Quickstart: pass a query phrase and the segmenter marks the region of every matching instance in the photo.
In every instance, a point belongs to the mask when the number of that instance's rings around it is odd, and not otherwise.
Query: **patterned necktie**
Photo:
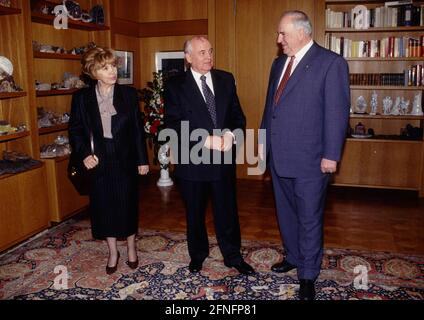
[[[200,77],[201,81],[202,89],[205,99],[207,107],[214,125],[214,127],[217,127],[216,107],[215,102],[215,97],[211,90],[208,86],[206,82],[206,76],[203,75]]]
[[[289,63],[282,78],[276,93],[274,97],[274,104],[275,106],[278,102],[287,83],[289,79],[292,67],[295,57],[296,56],[291,56],[290,59]]]

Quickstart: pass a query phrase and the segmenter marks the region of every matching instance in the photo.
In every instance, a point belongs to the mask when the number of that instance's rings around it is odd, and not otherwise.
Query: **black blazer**
[[[165,112],[164,118],[166,127],[176,131],[179,138],[179,146],[181,145],[181,125],[181,121],[189,121],[189,133],[196,129],[205,129],[212,136],[214,126],[202,94],[194,79],[192,72],[190,70],[181,75],[173,77],[167,81],[164,94]],[[217,121],[217,125],[216,129],[228,129],[232,131],[236,129],[245,130],[246,122],[245,116],[241,108],[237,94],[234,78],[232,74],[224,71],[213,69],[211,73],[214,88],[216,107]],[[231,174],[235,174],[235,148],[231,149],[233,159],[232,164],[194,164],[190,158],[188,164],[181,164],[181,148],[179,147],[178,158],[178,163],[175,167],[175,175],[186,180],[199,181],[209,181],[218,180],[227,175]],[[213,160],[213,153],[219,151],[211,151],[204,148],[199,152],[200,156],[203,152],[210,152],[210,159]],[[201,139],[197,140],[189,143],[190,151]],[[221,152],[221,159],[225,156]],[[238,141],[239,144],[244,141]]]
[[[124,168],[136,172],[138,165],[146,165],[148,162],[143,123],[142,123],[137,94],[135,89],[131,87],[116,84],[114,88],[114,98],[113,103],[116,110],[117,114],[112,117],[112,133],[115,143],[119,161]],[[103,132],[99,109],[94,85],[88,88],[84,88],[73,94],[71,113],[69,124],[69,135],[71,147],[80,161],[81,161],[91,154],[90,141],[90,130],[93,134],[94,146],[95,155],[99,158],[99,165],[96,170],[98,172],[102,170],[104,161],[101,161],[105,154]]]

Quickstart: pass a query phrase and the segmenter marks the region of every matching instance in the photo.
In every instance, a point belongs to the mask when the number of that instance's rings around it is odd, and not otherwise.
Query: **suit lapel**
[[[274,73],[272,85],[271,96],[272,100],[271,100],[273,105],[273,103],[274,97],[278,87],[279,81],[281,77],[283,70],[285,64],[287,59],[287,55],[285,59],[283,59],[277,60],[277,63],[274,69],[275,70]]]
[[[307,53],[305,55],[300,62],[296,67],[289,79],[280,99],[283,100],[286,95],[291,91],[302,78],[308,75],[308,72],[312,63],[316,56],[317,50],[317,45],[314,43]]]
[[[190,70],[186,72],[185,81],[183,85],[183,88],[185,95],[190,102],[190,108],[189,112],[196,114],[196,115],[206,127],[206,129],[213,130],[214,126],[207,107],[206,103],[200,90],[195,80],[191,71]]]
[[[90,128],[88,129],[92,130],[94,136],[103,136],[103,128],[102,126],[100,113],[95,90],[96,90],[95,84],[89,88],[86,108],[89,114],[89,124]]]

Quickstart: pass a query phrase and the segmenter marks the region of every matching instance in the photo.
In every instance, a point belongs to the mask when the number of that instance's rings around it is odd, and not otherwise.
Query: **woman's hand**
[[[141,165],[139,166],[138,167],[138,171],[139,175],[146,175],[149,171],[149,165]]]
[[[99,160],[96,155],[91,155],[87,157],[83,160],[83,162],[85,166],[88,170],[95,168],[98,165],[99,161]]]

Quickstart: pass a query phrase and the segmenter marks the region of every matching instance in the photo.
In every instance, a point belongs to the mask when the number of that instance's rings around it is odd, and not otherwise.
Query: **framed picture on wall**
[[[117,81],[120,84],[134,84],[134,52],[130,51],[125,51],[115,50],[115,52],[117,59],[118,78]]]
[[[155,56],[156,72],[161,71],[163,72],[164,76],[168,77],[185,72],[187,67],[185,62],[184,51],[165,51],[161,52],[156,52]]]

